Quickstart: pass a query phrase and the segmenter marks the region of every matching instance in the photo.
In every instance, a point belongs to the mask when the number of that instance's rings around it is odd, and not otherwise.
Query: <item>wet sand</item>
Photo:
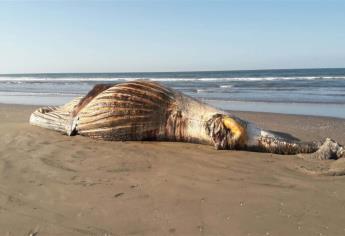
[[[215,151],[213,147],[194,144],[157,142],[104,142],[78,136],[70,137],[28,125],[29,116],[35,107],[15,105],[0,105],[0,235],[28,235],[35,232],[39,235],[236,235],[345,235],[345,176],[319,176],[314,174],[319,171],[345,167],[345,160],[327,161],[305,160],[295,156],[286,156],[238,151]],[[258,113],[236,112],[240,117],[256,122],[259,126],[281,132],[287,132],[300,139],[311,140],[331,137],[345,145],[345,120],[341,119]]]

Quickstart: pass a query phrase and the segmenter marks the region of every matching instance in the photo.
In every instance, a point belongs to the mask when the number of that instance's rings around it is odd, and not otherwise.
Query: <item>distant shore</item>
[[[345,195],[344,181],[345,177],[320,177],[305,174],[305,170],[311,172],[345,165],[345,161],[309,161],[293,156],[285,156],[239,151],[217,151],[211,146],[184,143],[152,142],[105,142],[79,136],[69,137],[52,131],[30,126],[28,122],[30,114],[38,106],[11,105],[0,104],[0,235],[26,235],[30,232],[40,232],[36,235],[214,235],[343,235],[345,231],[344,199]],[[255,122],[261,127],[287,133],[304,140],[317,140],[330,136],[345,145],[345,119],[246,112],[233,112],[238,116]]]

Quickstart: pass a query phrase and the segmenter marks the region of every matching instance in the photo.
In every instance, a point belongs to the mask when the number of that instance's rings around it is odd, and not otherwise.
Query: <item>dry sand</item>
[[[70,137],[36,127],[31,127],[28,123],[29,116],[34,107],[14,105],[0,105],[0,235],[36,235],[79,235],[262,235],[345,235],[345,176],[318,176],[305,174],[308,169],[309,173],[323,169],[345,166],[345,161],[318,161],[304,160],[295,156],[285,156],[237,151],[215,151],[213,147],[193,144],[156,142],[104,142],[78,136]],[[283,132],[288,132],[299,138],[307,140],[323,138],[329,136],[345,144],[345,120],[339,119],[236,112],[240,117],[257,122],[260,126]]]

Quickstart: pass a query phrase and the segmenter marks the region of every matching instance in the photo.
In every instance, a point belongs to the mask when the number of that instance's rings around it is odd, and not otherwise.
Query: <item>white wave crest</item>
[[[234,86],[232,85],[221,85],[218,87],[223,88],[232,88]]]

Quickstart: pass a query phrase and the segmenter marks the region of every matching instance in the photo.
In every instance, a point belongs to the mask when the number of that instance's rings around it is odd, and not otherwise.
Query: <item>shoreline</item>
[[[340,117],[326,116],[315,115],[299,114],[282,113],[274,112],[253,111],[240,110],[237,110],[223,109],[226,111],[230,112],[234,114],[243,114],[247,115],[252,114],[272,115],[272,116],[276,115],[289,116],[298,118],[299,117],[305,117],[314,118],[327,119],[344,120],[345,122],[345,116],[344,118]],[[46,106],[44,105],[25,104],[9,103],[4,103],[0,102],[0,106],[16,106],[31,107],[33,110],[43,106]]]
[[[216,101],[214,102],[210,102],[211,105],[218,105],[226,110],[233,110],[247,112],[252,112],[271,113],[278,114],[297,115],[308,116],[331,117],[345,119],[345,104],[309,103],[293,103],[271,102],[233,101]],[[328,116],[323,115],[326,111],[330,115]]]
[[[345,176],[317,176],[313,174],[323,170],[345,168],[345,160],[323,161],[303,159],[296,156],[289,156],[241,151],[216,151],[212,146],[174,142],[107,142],[80,136],[71,137],[52,131],[29,125],[29,115],[39,106],[0,104],[0,190],[0,235],[26,235],[30,232],[37,231],[39,235],[68,235],[77,236],[86,235],[236,235],[240,236],[279,235],[344,235],[345,229],[344,224],[345,220],[344,207],[345,192],[344,185]],[[247,112],[232,112],[240,117],[254,122],[264,128],[287,133],[306,141],[331,137],[345,145],[345,119]]]

